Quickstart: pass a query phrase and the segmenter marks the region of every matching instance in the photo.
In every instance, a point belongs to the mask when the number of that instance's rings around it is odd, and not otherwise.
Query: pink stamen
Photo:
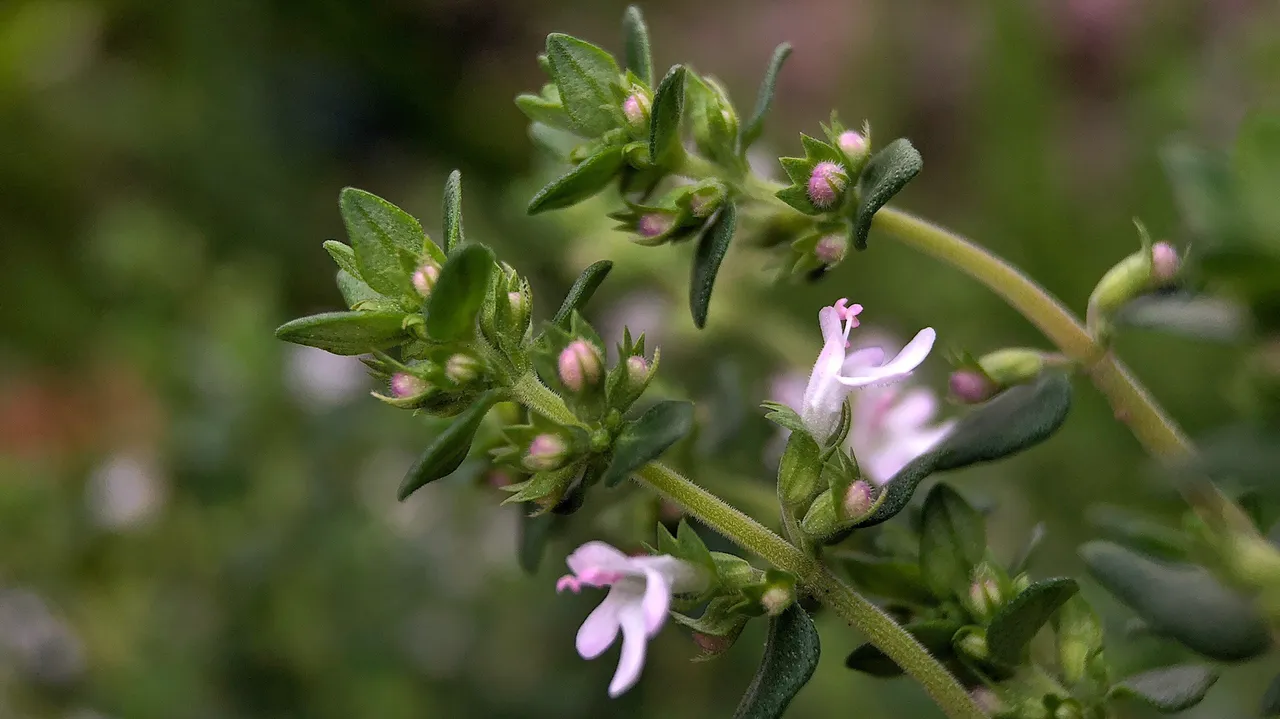
[[[851,345],[847,338],[851,329],[859,327],[860,323],[857,317],[863,310],[863,306],[859,304],[847,305],[848,301],[847,298],[840,298],[833,306],[837,313],[837,315],[845,324],[844,331],[846,339],[845,348],[848,349]]]
[[[558,580],[556,584],[556,589],[557,593],[561,593],[567,589],[575,593],[579,593],[581,589],[581,584],[577,578],[572,575],[565,575]]]

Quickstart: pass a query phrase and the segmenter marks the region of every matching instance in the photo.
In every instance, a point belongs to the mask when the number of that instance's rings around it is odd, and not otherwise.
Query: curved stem
[[[1125,423],[1149,452],[1157,456],[1174,457],[1192,453],[1192,445],[1173,421],[1165,414],[1123,364],[1104,348],[1099,346],[1076,317],[1046,290],[1012,266],[961,236],[902,211],[886,207],[876,213],[872,226],[887,232],[903,243],[952,265],[987,286],[1033,323],[1067,356],[1085,367],[1094,384],[1106,397],[1118,419]]]
[[[636,473],[641,481],[684,508],[708,526],[746,549],[759,555],[777,567],[795,574],[799,582],[849,624],[862,633],[906,672],[920,683],[947,716],[953,719],[980,719],[986,716],[952,675],[913,637],[882,611],[857,593],[814,558],[808,556],[778,535],[661,463],[652,462]]]

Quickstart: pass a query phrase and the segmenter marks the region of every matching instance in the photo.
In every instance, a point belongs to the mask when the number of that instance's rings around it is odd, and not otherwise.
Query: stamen
[[[558,580],[556,584],[556,592],[560,593],[567,589],[578,594],[581,590],[581,582],[574,575],[565,575]]]

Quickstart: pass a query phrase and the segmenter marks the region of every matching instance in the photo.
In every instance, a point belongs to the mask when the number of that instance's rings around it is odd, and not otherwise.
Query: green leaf
[[[1280,716],[1280,675],[1277,675],[1270,683],[1265,691],[1260,703],[1259,715],[1263,717],[1269,717]]]
[[[693,426],[693,406],[691,402],[675,401],[663,401],[649,408],[635,421],[624,425],[614,444],[612,460],[603,477],[604,484],[609,487],[616,486],[645,464],[658,458],[672,445],[690,432]]]
[[[763,401],[761,407],[766,410],[765,419],[793,432],[808,432],[799,414],[789,406],[771,401]]]
[[[1129,677],[1112,688],[1108,697],[1131,697],[1141,700],[1161,713],[1174,713],[1186,710],[1198,704],[1218,679],[1217,671],[1208,666],[1185,664],[1148,671]]]
[[[281,326],[275,332],[277,338],[292,343],[314,347],[339,355],[357,355],[393,347],[409,339],[402,327],[407,314],[397,311],[354,312],[324,313],[296,319]]]
[[[937,598],[945,600],[957,595],[963,596],[969,586],[972,570],[982,559],[986,551],[985,525],[982,515],[949,486],[939,483],[931,490],[924,503],[922,511],[919,552],[921,575],[925,583]]]
[[[612,87],[618,83],[620,70],[612,56],[597,46],[565,34],[553,33],[547,37],[546,48],[562,103],[578,132],[587,137],[598,137],[617,125],[618,120],[611,108],[617,103]]]
[[[721,264],[736,230],[737,218],[736,205],[731,201],[726,203],[710,226],[700,236],[694,257],[690,293],[690,306],[695,326],[701,329],[706,323],[713,286]]]
[[[402,313],[398,303],[376,292],[360,279],[344,270],[339,270],[336,275],[336,281],[340,292],[349,309],[361,311],[382,311]]]
[[[918,174],[922,167],[922,157],[906,138],[900,138],[890,143],[870,158],[858,181],[859,202],[852,224],[853,244],[858,251],[865,249],[874,214]]]
[[[919,483],[934,473],[959,469],[978,463],[1007,457],[1027,449],[1049,438],[1065,422],[1071,403],[1071,383],[1062,373],[1046,372],[1033,382],[1008,389],[961,418],[951,433],[933,449],[909,463],[882,488],[886,495],[878,508],[855,528],[872,526],[887,521],[906,507]]]
[[[535,514],[538,508],[536,504],[528,503],[522,505],[522,514],[519,526],[518,564],[528,574],[532,575],[536,573],[541,561],[545,547],[559,521],[558,517],[552,514]]]
[[[476,318],[485,300],[491,276],[495,267],[492,251],[481,245],[472,244],[459,247],[451,252],[430,295],[426,309],[426,327],[428,335],[439,341],[451,341],[471,338],[474,334]]]
[[[740,147],[742,152],[746,151],[762,133],[765,117],[771,105],[774,95],[777,76],[784,62],[793,50],[790,44],[784,42],[776,47],[772,55],[758,94],[756,104],[751,117],[743,127],[741,135]]]
[[[323,243],[324,248],[335,262],[339,268],[357,279],[360,277],[358,266],[355,256],[354,250],[349,246],[335,240],[328,240]]]
[[[819,636],[809,615],[797,604],[793,604],[781,614],[770,619],[763,659],[732,719],[779,719],[795,696],[809,680],[817,666],[820,654]]]
[[[527,209],[528,214],[533,215],[547,210],[558,209],[574,205],[600,192],[615,178],[624,165],[622,149],[615,146],[605,148],[584,160],[568,172],[540,189],[531,200]]]
[[[790,185],[776,192],[775,197],[794,209],[802,213],[816,216],[824,213],[824,211],[814,206],[808,195],[805,187],[801,185]]]
[[[623,22],[625,38],[625,51],[626,67],[648,86],[653,87],[653,69],[648,28],[639,6],[631,5],[626,9]]]
[[[1086,517],[1089,523],[1100,530],[1105,538],[1157,558],[1175,561],[1187,560],[1193,548],[1191,538],[1177,530],[1110,505],[1096,505],[1086,510]]]
[[[803,511],[823,488],[820,481],[823,465],[820,446],[804,429],[790,433],[780,461],[777,480],[779,498],[786,508]]]
[[[567,329],[571,318],[575,311],[581,311],[605,279],[612,268],[613,262],[606,260],[602,260],[594,263],[586,268],[574,282],[552,320],[553,324]]]
[[[464,242],[464,237],[462,211],[462,192],[460,171],[455,169],[449,175],[444,186],[444,217],[445,251],[450,253]]]
[[[420,224],[403,210],[368,192],[349,187],[343,189],[340,195],[340,210],[352,244],[359,275],[373,290],[389,297],[398,297],[411,290],[409,277],[422,254],[427,240]]]
[[[1209,571],[1199,566],[1158,562],[1108,542],[1096,541],[1085,544],[1079,551],[1091,575],[1110,592],[1142,618],[1154,632],[1176,640],[1190,649],[1209,658],[1225,661],[1249,659],[1268,651],[1272,643],[1267,624],[1252,602],[1220,584]]]
[[[1102,649],[1104,637],[1101,621],[1083,596],[1077,594],[1066,601],[1062,606],[1054,620],[1059,665],[1068,686],[1077,684],[1087,676],[1089,659]]]
[[[652,106],[650,127],[649,150],[650,161],[657,167],[672,170],[682,157],[681,132],[682,119],[684,110],[686,70],[682,65],[675,65],[668,72],[659,85],[655,93]]]
[[[501,393],[491,390],[481,395],[465,410],[454,418],[451,424],[436,437],[406,474],[397,492],[398,499],[402,501],[424,485],[453,473],[462,464],[469,452],[475,435],[485,415],[502,397]]]
[[[848,552],[833,555],[846,569],[854,585],[862,592],[888,600],[927,607],[935,602],[933,596],[925,584],[917,563],[887,559],[859,553]]]
[[[561,103],[545,96],[526,93],[517,96],[514,101],[518,109],[533,123],[538,123],[554,129],[572,132],[574,128],[573,124]],[[570,136],[576,142],[580,139],[575,136]]]
[[[1055,578],[1037,582],[1029,586],[998,611],[992,619],[987,630],[988,650],[993,661],[1011,666],[1019,666],[1024,650],[1039,631],[1067,601],[1077,594],[1079,587],[1073,578]]]
[[[925,647],[935,658],[944,661],[955,654],[952,644],[953,637],[960,628],[959,624],[943,620],[931,620],[906,625],[903,628]],[[885,678],[899,676],[905,673],[898,665],[873,644],[866,642],[855,649],[847,658],[845,663],[847,668],[874,676]]]

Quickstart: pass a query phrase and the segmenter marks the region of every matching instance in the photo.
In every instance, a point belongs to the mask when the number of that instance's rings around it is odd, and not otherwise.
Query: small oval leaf
[[[354,251],[350,246],[335,240],[328,240],[323,243],[324,248],[339,267],[339,269],[348,273],[354,277],[359,278],[359,271],[355,256]]]
[[[1075,596],[1079,589],[1075,580],[1068,578],[1055,578],[1037,582],[1026,588],[995,614],[987,628],[987,641],[991,659],[995,662],[1011,666],[1017,666],[1025,649],[1038,632],[1068,600]]]
[[[674,169],[683,154],[680,135],[684,110],[686,70],[682,65],[676,65],[671,68],[658,86],[654,96],[651,114],[649,144],[650,161],[658,168]]]
[[[426,327],[428,335],[439,341],[450,341],[471,338],[474,334],[476,318],[484,302],[494,267],[492,251],[481,245],[472,244],[460,247],[451,252],[430,295],[426,308]]]
[[[1047,371],[1033,382],[1011,388],[961,418],[952,432],[932,450],[910,462],[883,486],[886,496],[878,508],[854,528],[869,527],[886,521],[905,509],[918,485],[932,473],[963,468],[979,462],[991,461],[1016,454],[1044,441],[1060,428],[1067,416],[1071,405],[1071,383],[1064,374]]]
[[[779,719],[795,696],[812,677],[820,656],[819,636],[809,615],[798,604],[794,603],[781,614],[771,618],[763,657],[759,667],[732,719]]]
[[[648,28],[640,8],[633,4],[626,9],[623,22],[625,38],[625,52],[626,68],[631,71],[648,86],[653,87],[653,69]]]
[[[945,600],[964,593],[969,585],[973,567],[981,561],[986,549],[985,523],[982,516],[954,490],[945,484],[939,482],[929,493],[922,507],[919,553],[921,577],[937,598]]]
[[[410,289],[409,278],[413,263],[423,254],[426,237],[418,221],[394,205],[370,193],[349,187],[342,190],[340,197],[340,211],[350,239],[359,272],[358,276],[377,292],[390,297],[398,297]]]
[[[490,390],[479,397],[468,408],[454,418],[451,424],[436,437],[406,474],[397,492],[398,499],[402,501],[424,485],[453,473],[462,463],[469,453],[473,439],[485,415],[501,398],[501,393]]]
[[[585,137],[596,138],[614,127],[617,121],[614,113],[609,110],[617,104],[612,88],[618,81],[620,70],[612,56],[597,46],[569,35],[552,33],[546,39],[546,52],[563,106],[573,122],[576,130]]]
[[[920,154],[906,138],[900,138],[890,143],[870,158],[858,181],[859,203],[852,223],[853,245],[860,251],[866,248],[867,239],[875,213],[920,172],[923,163]]]
[[[1212,659],[1231,661],[1248,659],[1266,652],[1272,644],[1267,624],[1252,602],[1223,586],[1205,569],[1194,565],[1159,562],[1109,542],[1096,541],[1085,544],[1079,551],[1091,575],[1110,592],[1142,618],[1154,632],[1176,640],[1192,650]]]
[[[564,208],[578,203],[601,191],[612,181],[624,164],[622,149],[618,147],[606,147],[596,154],[584,160],[568,172],[540,189],[531,200],[527,209],[528,214],[532,215],[548,210]]]
[[[743,153],[759,138],[763,131],[764,121],[773,100],[777,78],[783,64],[792,52],[791,44],[784,42],[777,46],[774,50],[757,96],[756,104],[751,117],[743,127],[739,144]]]
[[[624,426],[615,441],[612,460],[603,476],[604,484],[608,487],[616,486],[645,464],[658,458],[671,446],[689,433],[693,426],[693,403],[682,401],[663,401],[649,408],[636,420]]]
[[[455,169],[449,175],[445,183],[443,204],[444,212],[444,228],[445,252],[451,252],[464,242],[464,238],[462,214],[462,195],[460,171]]]
[[[695,326],[700,329],[705,327],[714,283],[724,257],[728,250],[736,229],[737,221],[737,210],[735,204],[731,201],[725,204],[709,227],[704,231],[699,239],[693,263],[690,291],[690,306]]]
[[[594,263],[586,268],[574,282],[552,320],[553,324],[567,329],[570,319],[575,311],[581,311],[605,279],[612,268],[613,262],[606,260],[602,260]]]
[[[1115,686],[1109,693],[1110,697],[1127,696],[1141,700],[1162,713],[1176,713],[1191,708],[1200,702],[1219,677],[1217,672],[1209,666],[1186,664],[1157,669],[1131,676]]]
[[[370,311],[366,312],[342,312],[324,313],[296,319],[281,326],[275,332],[277,338],[292,343],[314,347],[339,355],[357,355],[396,346],[408,338],[403,329],[403,324],[406,314],[398,311]]]

